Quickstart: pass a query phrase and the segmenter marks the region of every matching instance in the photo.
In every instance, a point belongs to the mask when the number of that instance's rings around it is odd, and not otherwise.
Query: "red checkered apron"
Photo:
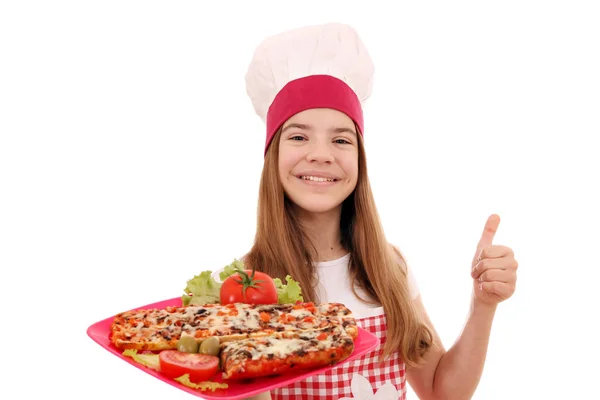
[[[386,323],[385,314],[380,315],[363,318],[357,318],[357,325],[362,328],[371,332],[380,339],[380,345],[371,352],[353,361],[343,364],[324,373],[310,377],[305,380],[271,391],[272,400],[303,400],[307,399],[338,400],[342,398],[354,398],[357,394],[352,392],[352,381],[355,374],[360,374],[370,382],[372,388],[371,395],[386,383],[393,385],[399,394],[393,400],[406,400],[406,388],[405,365],[396,353],[380,364],[377,356],[386,339]],[[390,396],[384,400],[392,400]],[[363,389],[366,382],[362,382]]]

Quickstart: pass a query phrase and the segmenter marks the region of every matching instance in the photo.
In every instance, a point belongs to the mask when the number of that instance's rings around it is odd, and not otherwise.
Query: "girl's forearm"
[[[244,399],[246,400],[271,400],[271,396],[270,392],[266,392],[259,394],[249,398]]]
[[[455,344],[442,356],[436,369],[433,385],[433,391],[435,399],[452,400],[471,399],[479,383],[483,370],[487,352],[492,324],[496,309],[496,305],[483,304],[472,301],[468,319],[464,328]]]

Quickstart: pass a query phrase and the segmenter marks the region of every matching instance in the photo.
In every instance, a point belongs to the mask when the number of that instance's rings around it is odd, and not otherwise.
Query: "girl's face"
[[[342,202],[352,193],[356,186],[358,174],[358,149],[357,134],[354,123],[346,114],[332,109],[319,108],[307,110],[295,115],[283,124],[279,148],[279,173],[284,190],[292,202],[308,212],[321,213],[329,211],[341,206]]]

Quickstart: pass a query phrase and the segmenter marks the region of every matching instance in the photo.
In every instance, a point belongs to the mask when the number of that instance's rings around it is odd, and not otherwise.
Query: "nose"
[[[324,163],[332,163],[334,160],[334,156],[329,145],[326,143],[321,142],[319,143],[313,143],[309,150],[307,154],[307,161],[311,162]]]

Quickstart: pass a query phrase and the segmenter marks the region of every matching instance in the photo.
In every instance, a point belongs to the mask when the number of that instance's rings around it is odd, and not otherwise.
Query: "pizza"
[[[242,303],[193,305],[131,310],[117,314],[113,319],[110,336],[111,341],[117,349],[158,352],[177,349],[179,340],[193,338],[198,344],[210,338],[218,338],[218,350],[223,379],[238,379],[255,378],[282,374],[293,370],[315,368],[337,363],[349,357],[354,349],[354,341],[358,336],[358,329],[352,312],[341,303],[299,303],[293,304],[265,304],[259,305]]]
[[[224,380],[242,380],[284,374],[291,371],[323,367],[341,362],[352,354],[359,331],[353,314],[344,304],[333,302],[317,303],[304,301],[299,284],[288,275],[284,282],[257,271],[244,269],[241,262],[235,260],[219,275],[223,283],[215,282],[212,271],[205,271],[189,280],[179,306],[147,307],[122,312],[114,316],[109,333],[111,344],[125,355],[187,386],[209,390],[228,387]],[[216,377],[220,370],[223,383],[210,381],[210,377]]]
[[[223,379],[249,379],[281,374],[296,370],[318,368],[337,363],[349,357],[354,348],[354,340],[343,327],[339,325],[301,332],[286,332],[273,335],[227,342],[221,344],[221,364],[223,372]]]
[[[157,351],[176,348],[178,340],[185,334],[200,340],[215,335],[222,342],[266,336],[279,332],[301,332],[341,325],[354,340],[358,335],[355,319],[350,310],[340,303],[324,303],[316,305],[310,301],[309,303],[260,305],[237,303],[224,305],[216,304],[132,310],[116,314],[111,327],[111,342],[119,349],[131,349]]]

